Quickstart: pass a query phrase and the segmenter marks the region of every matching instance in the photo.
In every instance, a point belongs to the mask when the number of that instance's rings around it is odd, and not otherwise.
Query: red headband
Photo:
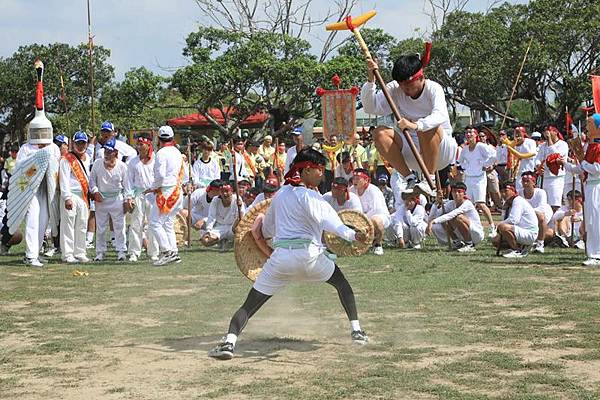
[[[222,191],[232,191],[232,186],[229,184],[222,184],[224,185],[220,187],[221,192]]]
[[[424,73],[423,68],[427,67],[429,64],[431,56],[431,52],[432,44],[431,42],[425,42],[425,51],[423,55],[420,60],[421,62],[421,68],[414,74],[407,79],[402,82],[412,82],[419,79],[424,76]]]
[[[153,147],[152,140],[144,137],[138,137],[137,140],[139,143],[146,144],[149,146],[149,150],[148,155],[149,158],[152,158],[153,151]]]
[[[517,191],[515,185],[511,184],[507,184],[505,187],[505,190],[509,189],[513,191],[516,195]]]
[[[519,126],[515,128],[516,133],[517,132],[521,132],[524,137],[528,137],[527,131],[526,131],[525,127],[521,126]]]
[[[332,184],[332,188],[333,188],[344,191],[346,200],[349,200],[350,194],[349,196],[348,186],[346,185],[334,183]]]
[[[213,186],[209,185],[208,187],[207,185],[206,192],[209,192],[215,190],[220,190],[220,187],[216,186]]]
[[[353,174],[353,176],[358,177],[360,177],[366,180],[367,180],[368,183],[370,183],[371,179],[369,175],[361,171],[355,171]]]
[[[285,174],[284,178],[285,180],[284,185],[290,184],[294,185],[298,185],[301,183],[300,170],[307,168],[317,168],[323,170],[325,166],[309,161],[305,161],[292,164],[290,170]]]
[[[531,174],[526,174],[521,177],[522,180],[530,180],[535,183],[537,181],[537,177],[535,175]]]

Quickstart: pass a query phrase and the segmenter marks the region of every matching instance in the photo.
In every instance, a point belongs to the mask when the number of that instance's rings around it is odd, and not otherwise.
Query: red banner
[[[592,88],[594,104],[596,113],[600,113],[600,76],[591,75],[592,84]]]

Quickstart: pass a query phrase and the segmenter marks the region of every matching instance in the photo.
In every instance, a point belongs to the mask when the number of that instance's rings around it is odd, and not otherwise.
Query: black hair
[[[576,197],[574,198],[581,197],[583,196],[579,190],[572,190],[568,192],[566,196],[568,197],[566,198],[573,198],[573,195]]]
[[[457,182],[456,182],[451,185],[451,189],[463,190],[466,191],[467,189],[467,185],[463,182],[459,182],[461,181]]]
[[[347,179],[343,177],[336,177],[333,181],[334,184],[338,185],[342,185],[348,187],[349,183]]]
[[[422,67],[420,56],[417,54],[410,55],[403,55],[399,57],[396,61],[393,66],[392,73],[392,78],[399,82],[408,80],[412,76],[418,72]]]
[[[501,190],[504,190],[510,185],[514,187],[515,187],[515,183],[514,180],[513,180],[507,179],[509,180],[502,181],[499,186],[500,191]]]
[[[19,150],[19,146],[14,144],[10,147],[10,151],[13,152],[18,152]]]
[[[212,181],[211,181],[209,185],[209,186],[213,187],[218,188],[222,187],[224,183],[225,182],[220,179],[216,179]]]
[[[327,161],[326,157],[320,152],[309,147],[302,150],[296,155],[294,159],[292,164],[301,163],[299,162],[309,161],[315,164],[325,166]]]
[[[348,151],[344,151],[337,154],[336,157],[337,162],[339,163],[343,162],[347,160],[349,161],[351,159],[350,154]]]
[[[164,143],[166,143],[174,141],[174,137],[168,138],[164,138],[158,137],[159,142]]]
[[[535,172],[533,171],[524,171],[521,175],[521,177],[528,176],[536,176]]]
[[[369,175],[369,173],[367,169],[361,168],[357,168],[352,172],[357,173],[363,173],[367,175]]]

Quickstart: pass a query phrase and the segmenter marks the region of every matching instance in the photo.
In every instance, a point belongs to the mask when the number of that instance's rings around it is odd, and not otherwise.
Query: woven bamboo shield
[[[248,211],[242,218],[236,228],[234,239],[234,251],[236,263],[241,272],[251,281],[255,281],[268,257],[261,251],[255,241],[251,231],[256,217],[260,214],[265,214],[271,203],[271,199],[267,199],[259,203]]]
[[[374,228],[372,223],[370,220],[364,213],[352,210],[341,210],[338,214],[343,223],[356,231],[360,231],[367,234],[367,241],[364,243],[356,241],[349,242],[333,234],[326,232],[324,234],[325,242],[329,251],[339,256],[359,256],[366,253],[369,249],[374,238]]]

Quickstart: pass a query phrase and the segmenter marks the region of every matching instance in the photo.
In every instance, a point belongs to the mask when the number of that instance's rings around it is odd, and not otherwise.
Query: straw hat
[[[241,272],[251,281],[255,281],[268,257],[261,251],[255,241],[251,231],[256,217],[260,214],[265,214],[271,203],[271,199],[267,199],[259,203],[248,211],[242,218],[236,228],[234,239],[234,251],[236,263]]]
[[[374,228],[372,223],[368,217],[361,212],[350,210],[341,210],[338,214],[344,224],[350,227],[356,231],[361,231],[367,233],[367,241],[364,243],[356,241],[352,242],[348,242],[333,234],[325,232],[324,236],[326,245],[329,250],[339,256],[358,256],[366,253],[369,249],[374,238]]]

